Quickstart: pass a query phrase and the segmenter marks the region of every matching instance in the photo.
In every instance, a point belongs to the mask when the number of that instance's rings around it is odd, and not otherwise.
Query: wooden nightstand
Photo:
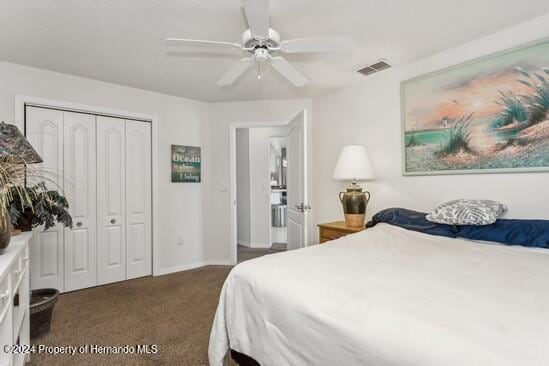
[[[362,231],[366,229],[365,227],[355,228],[350,227],[346,226],[345,221],[338,221],[334,222],[320,224],[318,225],[319,229],[319,242],[322,243],[342,237],[349,234],[356,233]]]

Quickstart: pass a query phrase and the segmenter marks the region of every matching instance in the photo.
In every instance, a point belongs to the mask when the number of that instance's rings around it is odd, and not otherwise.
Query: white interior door
[[[126,120],[126,180],[127,184],[126,191],[126,278],[128,279],[151,275],[152,271],[151,253],[152,249],[151,226],[151,128],[150,123],[145,122]]]
[[[65,291],[71,291],[97,285],[96,246],[96,116],[88,114],[64,112],[64,193],[69,203],[69,211],[73,220],[73,228],[65,228]]]
[[[287,246],[288,250],[300,248],[305,246],[307,242],[307,217],[309,208],[306,185],[306,173],[307,169],[306,164],[306,137],[307,135],[305,111],[302,111],[289,122],[290,131],[288,136],[287,149]]]
[[[54,190],[63,190],[63,111],[26,106],[26,135],[28,140],[42,158],[44,162],[36,166],[29,167],[29,169],[38,168],[45,177],[48,188]],[[59,224],[45,232],[42,227],[33,229],[34,234],[30,244],[30,259],[32,283],[32,288],[54,288],[64,291],[64,238],[63,225]],[[28,184],[39,183],[29,179]]]
[[[97,225],[98,229],[97,242],[97,280],[98,285],[124,280],[126,276],[125,221],[125,120],[116,118],[97,116],[97,198],[98,220]]]

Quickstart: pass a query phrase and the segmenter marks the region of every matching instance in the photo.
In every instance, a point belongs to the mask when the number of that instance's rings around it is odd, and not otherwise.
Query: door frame
[[[151,174],[152,178],[151,182],[152,192],[152,220],[151,224],[152,236],[151,240],[152,252],[152,276],[162,275],[158,260],[158,215],[159,211],[158,202],[158,128],[159,118],[155,115],[131,112],[122,110],[108,108],[44,98],[21,95],[15,95],[15,124],[24,134],[25,124],[25,109],[26,105],[54,109],[58,109],[70,112],[76,112],[93,114],[97,115],[142,121],[151,123]]]
[[[230,197],[230,261],[233,265],[237,265],[237,195],[236,162],[236,130],[239,128],[254,128],[285,127],[291,120],[291,119],[283,121],[244,122],[237,122],[229,124],[229,157],[230,181],[229,185]],[[305,131],[303,131],[305,137],[306,143],[304,147],[305,157],[304,188],[304,199],[309,200],[311,196],[309,190],[308,178],[311,172],[311,164],[309,150],[311,136],[307,130],[308,126],[308,109],[302,110],[305,115]],[[308,224],[305,228],[305,238],[304,247],[309,245],[308,235],[310,237],[310,229]],[[311,210],[304,213],[311,215]]]

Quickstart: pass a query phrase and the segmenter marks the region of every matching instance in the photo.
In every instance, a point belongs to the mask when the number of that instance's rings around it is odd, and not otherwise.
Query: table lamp
[[[355,145],[343,147],[333,173],[333,178],[339,180],[351,181],[351,184],[346,188],[346,192],[339,192],[339,198],[343,207],[346,225],[350,227],[363,227],[364,225],[366,208],[370,198],[370,192],[364,192],[356,180],[373,180],[374,176],[365,146]]]
[[[26,164],[42,163],[42,159],[15,125],[7,124],[1,121],[0,126],[0,161],[10,166],[23,165],[23,172],[25,172]],[[7,207],[0,207],[0,254],[8,246],[12,235],[12,227]],[[5,175],[16,174],[12,171],[19,171],[15,168],[4,170],[1,189],[4,190],[9,189],[9,185],[14,183]],[[13,235],[17,235],[17,231],[13,231]]]
[[[38,154],[15,125],[7,124],[1,121],[0,126],[0,158],[9,159],[9,162],[13,164],[31,164],[44,162]]]

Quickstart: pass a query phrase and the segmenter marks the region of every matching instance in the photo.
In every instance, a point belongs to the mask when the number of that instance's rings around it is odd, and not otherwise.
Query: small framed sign
[[[199,147],[175,145],[171,145],[171,181],[176,183],[183,182],[188,182],[197,183],[201,182],[201,148]]]

